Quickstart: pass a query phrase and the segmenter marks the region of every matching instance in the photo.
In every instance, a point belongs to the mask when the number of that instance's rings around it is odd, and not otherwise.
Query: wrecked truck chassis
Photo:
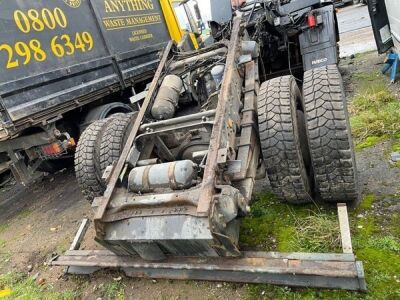
[[[128,276],[141,277],[283,284],[297,286],[336,288],[355,290],[366,290],[362,263],[357,261],[352,253],[346,206],[339,206],[339,216],[344,254],[326,254],[243,252],[238,249],[239,222],[236,217],[248,214],[254,182],[263,167],[261,160],[256,111],[256,102],[259,86],[257,58],[246,59],[239,69],[237,62],[241,52],[241,19],[237,16],[234,21],[217,108],[209,111],[152,123],[143,123],[153,101],[162,76],[172,70],[168,60],[173,44],[169,44],[165,51],[158,69],[128,137],[119,161],[109,169],[109,175],[105,176],[107,187],[103,197],[96,198],[93,206],[95,210],[94,224],[96,233],[96,241],[111,251],[79,251],[79,244],[87,227],[83,224],[77,235],[71,248],[65,255],[54,259],[50,264],[60,266],[68,266],[68,273],[89,274],[103,268],[121,268]],[[175,131],[179,127],[200,127],[212,130],[208,150],[205,156],[203,180],[192,188],[160,194],[133,194],[120,187],[120,180],[126,177],[127,165],[135,167],[141,156],[144,167],[152,151],[135,148],[139,138],[149,142],[150,148],[155,147],[164,154],[166,162],[170,160],[168,174],[170,181],[174,181],[172,171],[176,162],[159,136],[162,131]],[[163,217],[168,217],[167,222],[162,223]]]
[[[155,240],[175,255],[193,254],[184,250],[188,247],[201,256],[239,256],[238,241],[238,234],[230,234],[238,231],[239,222],[235,220],[239,215],[245,215],[248,211],[253,187],[260,161],[260,145],[257,137],[256,98],[259,85],[256,59],[251,59],[243,65],[243,71],[240,75],[236,63],[241,53],[240,47],[242,40],[241,35],[240,17],[234,23],[231,40],[227,48],[222,42],[218,48],[168,65],[167,58],[170,54],[170,46],[165,52],[147,97],[138,115],[120,160],[112,171],[104,197],[95,200],[94,207],[98,210],[95,219],[96,241],[116,253],[138,253],[144,258],[151,260],[159,260],[165,258],[157,244],[150,241]],[[166,194],[151,194],[135,195],[115,186],[127,160],[134,167],[138,162],[140,156],[142,160],[151,159],[144,153],[151,153],[154,145],[165,161],[170,161],[168,173],[169,181],[173,182],[175,166],[174,157],[160,137],[162,133],[193,129],[202,128],[211,134],[209,151],[203,156],[204,172],[203,180],[187,191],[176,191]],[[159,83],[164,72],[172,72],[184,67],[189,63],[215,56],[217,54],[226,55],[225,72],[219,94],[217,108],[202,112],[150,123],[144,123],[144,112],[148,110],[156,95],[155,88]],[[168,222],[176,223],[173,226],[156,225],[159,216],[169,216]],[[127,245],[129,232],[135,234],[140,243],[132,242],[133,246]],[[241,110],[242,89],[243,80],[246,88],[244,95],[242,115]],[[153,228],[159,226],[159,229],[151,234],[141,227],[142,223],[144,228]],[[178,236],[166,241],[177,229],[172,227],[181,228]],[[143,140],[144,148],[139,150],[135,148]],[[236,132],[242,127],[240,138]],[[191,202],[185,195],[190,194]],[[148,172],[149,165],[144,172]]]

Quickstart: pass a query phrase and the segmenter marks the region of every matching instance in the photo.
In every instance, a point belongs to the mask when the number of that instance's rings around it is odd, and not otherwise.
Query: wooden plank
[[[77,232],[71,245],[69,250],[78,250],[80,247],[82,241],[89,227],[90,223],[89,219],[85,218],[82,222]]]
[[[346,204],[342,203],[338,203],[337,205],[340,230],[341,238],[342,243],[343,253],[353,253],[351,237],[350,229]]]

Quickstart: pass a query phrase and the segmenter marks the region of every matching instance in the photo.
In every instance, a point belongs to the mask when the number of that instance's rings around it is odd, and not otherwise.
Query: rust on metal
[[[257,68],[256,62],[253,61],[245,64],[246,77],[245,84],[244,107],[242,113],[242,119],[241,124],[242,128],[242,132],[238,146],[238,160],[242,162],[241,171],[233,176],[232,180],[237,181],[242,180],[248,177],[254,179],[256,174],[256,170],[258,163],[258,158],[260,151],[260,145],[258,137],[256,110],[256,96],[258,92],[257,88],[258,74],[256,70]]]
[[[173,45],[173,41],[170,41],[167,46],[165,50],[153,80],[150,86],[149,91],[144,101],[142,108],[139,112],[134,124],[130,132],[129,133],[128,138],[119,160],[111,175],[110,179],[103,197],[101,197],[100,205],[97,210],[94,218],[94,222],[96,230],[96,234],[100,239],[103,234],[102,226],[100,223],[105,214],[108,205],[110,201],[117,183],[120,175],[124,167],[131,148],[134,142],[144,118],[146,112],[152,100],[154,92],[157,87],[160,77],[167,61],[168,57]]]
[[[225,125],[225,115],[228,104],[230,100],[230,95],[231,85],[235,83],[233,81],[234,72],[237,72],[236,59],[239,51],[237,51],[240,44],[240,40],[241,16],[236,16],[233,22],[232,40],[230,41],[225,70],[223,78],[224,78],[221,88],[215,119],[215,123],[213,129],[210,142],[209,152],[207,158],[206,167],[204,173],[202,186],[203,190],[200,197],[198,208],[198,212],[207,215],[211,207],[211,203],[215,190],[216,175],[218,167],[218,154],[220,149],[223,148],[222,142],[223,128]]]
[[[123,220],[130,219],[134,217],[146,217],[180,215],[194,216],[198,216],[196,207],[188,205],[183,205],[179,204],[174,206],[168,207],[141,208],[128,208],[122,211],[116,212],[108,211],[104,217],[103,216],[102,222],[106,223],[110,223]]]
[[[75,267],[76,272],[82,274],[88,274],[103,268],[112,268],[124,271],[129,276],[137,277],[194,280],[205,280],[250,283],[269,283],[296,286],[334,288],[341,288],[351,290],[365,291],[366,287],[362,264],[358,262],[352,254],[285,253],[267,252],[243,252],[243,256],[238,258],[214,257],[169,257],[161,262],[153,262],[145,261],[137,256],[118,256],[109,251],[99,250],[88,251],[82,250],[80,251],[67,251],[66,255],[59,257],[50,263],[54,266],[69,266],[71,273]]]
[[[115,207],[112,207],[113,201],[111,204],[101,222],[108,223],[136,217],[154,216],[175,215],[185,215],[198,216],[197,211],[197,205],[200,194],[200,188],[194,188],[189,190],[165,194],[160,194],[154,195],[150,198],[147,196],[141,196],[137,195],[133,196],[129,196],[120,204]]]

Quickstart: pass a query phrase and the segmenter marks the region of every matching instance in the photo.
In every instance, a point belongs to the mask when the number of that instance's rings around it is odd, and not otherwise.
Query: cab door
[[[368,0],[368,6],[373,30],[378,50],[380,54],[384,53],[394,46],[394,45],[391,33],[388,15],[385,0]]]

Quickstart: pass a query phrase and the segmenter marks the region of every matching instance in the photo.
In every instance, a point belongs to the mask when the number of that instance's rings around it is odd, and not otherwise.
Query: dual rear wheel
[[[328,66],[305,72],[302,94],[293,76],[278,77],[263,83],[258,94],[258,113],[260,140],[268,177],[273,191],[281,201],[297,204],[312,202],[317,196],[326,202],[353,202],[358,200],[358,185],[355,158],[343,85],[341,76],[336,66]],[[95,121],[85,130],[80,139],[75,156],[75,169],[78,181],[86,199],[90,201],[104,193],[105,185],[101,177],[107,166],[118,160],[125,142],[127,129],[135,122],[136,114],[116,114],[107,119]]]
[[[81,136],[78,145],[75,155],[75,171],[78,182],[84,196],[90,203],[97,197],[102,196],[106,188],[106,184],[102,178],[105,169],[114,162],[118,160],[122,152],[126,139],[129,126],[132,126],[137,115],[135,112],[128,114],[116,114],[106,119],[94,121],[90,126],[88,126]]]
[[[308,71],[304,74],[303,93],[301,93],[293,76],[278,77],[263,83],[258,96],[258,115],[261,146],[269,180],[273,191],[281,201],[297,204],[312,202],[314,198],[319,198],[326,202],[354,202],[358,200],[358,185],[355,158],[342,79],[337,66],[332,65]]]

